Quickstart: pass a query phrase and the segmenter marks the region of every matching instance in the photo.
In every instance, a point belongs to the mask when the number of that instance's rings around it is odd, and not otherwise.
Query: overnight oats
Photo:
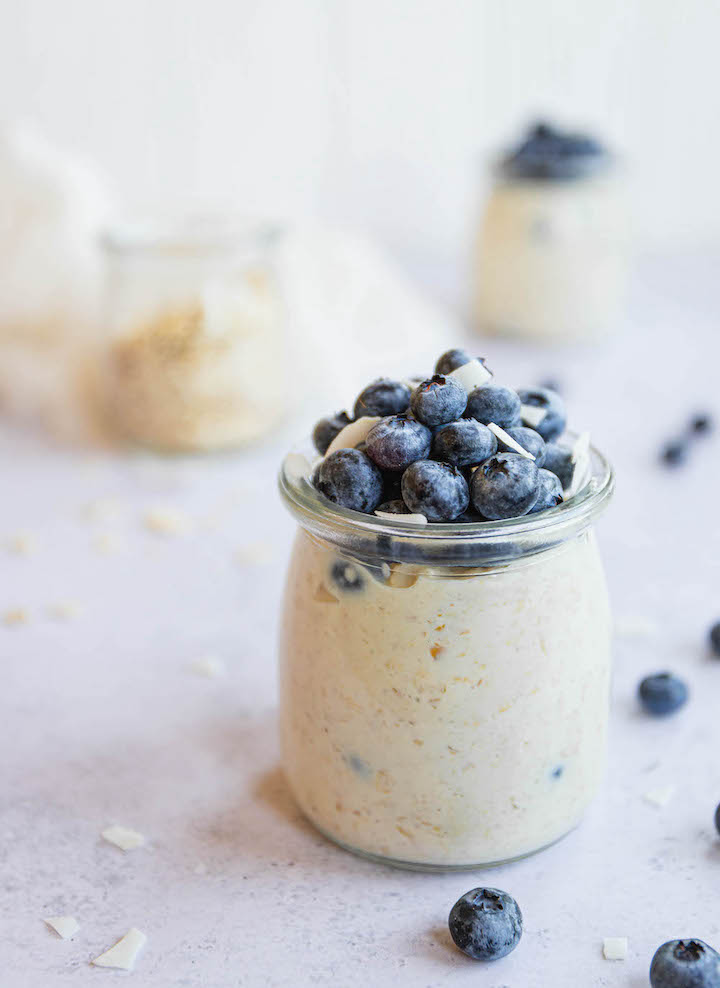
[[[585,340],[599,338],[616,328],[622,309],[628,265],[628,224],[621,180],[615,160],[601,144],[587,136],[561,132],[542,123],[531,130],[525,140],[500,162],[480,230],[476,267],[475,321],[479,332],[544,340]]]
[[[298,448],[285,459],[279,483],[285,502],[300,524],[288,577],[281,645],[281,729],[284,769],[300,808],[323,833],[350,850],[408,867],[447,869],[487,865],[527,855],[554,842],[577,824],[599,785],[604,766],[610,666],[610,625],[606,586],[591,524],[612,495],[612,470],[584,435],[567,439],[563,402],[548,389],[515,390],[496,384],[484,363],[456,350],[440,359],[434,376],[423,382],[379,380],[363,390],[353,411],[322,420],[314,431],[315,450]]]
[[[171,223],[150,223],[116,229],[104,240],[109,263],[106,314],[109,339],[101,355],[100,393],[104,414],[111,431],[120,437],[167,451],[205,451],[237,446],[257,439],[275,426],[283,413],[286,394],[285,351],[280,303],[273,276],[272,255],[276,234],[272,229],[247,227],[230,219],[191,217]],[[273,367],[272,375],[258,375],[257,367]]]

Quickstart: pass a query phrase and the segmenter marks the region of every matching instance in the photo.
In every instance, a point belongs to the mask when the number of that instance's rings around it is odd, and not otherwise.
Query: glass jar
[[[192,216],[172,221],[149,221],[116,228],[103,238],[107,261],[106,319],[107,339],[102,351],[99,393],[109,430],[122,438],[167,451],[203,451],[237,446],[259,438],[274,427],[285,412],[287,366],[281,307],[273,270],[274,251],[279,232],[269,227],[250,227],[231,217]]]
[[[391,864],[425,870],[452,870],[491,865],[522,857],[552,844],[576,826],[597,789],[604,768],[610,669],[610,622],[605,580],[591,524],[612,496],[613,474],[607,461],[593,449],[591,477],[585,489],[558,507],[533,516],[498,522],[417,526],[361,515],[330,504],[310,484],[306,457],[291,453],[281,470],[280,489],[286,504],[300,524],[288,575],[280,649],[280,724],[285,774],[300,807],[321,832],[347,849]]]
[[[591,139],[551,132],[552,138],[538,140],[536,136],[539,127],[497,170],[479,231],[475,269],[475,324],[479,333],[521,337],[537,341],[580,341],[598,339],[616,329],[621,318],[629,264],[628,220],[622,178],[614,159]],[[573,154],[574,146],[589,148],[592,153]]]

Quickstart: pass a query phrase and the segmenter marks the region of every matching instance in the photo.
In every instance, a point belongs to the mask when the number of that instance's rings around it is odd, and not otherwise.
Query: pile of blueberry
[[[473,359],[465,350],[453,349],[441,355],[430,378],[404,381],[381,378],[366,386],[355,401],[352,417],[344,411],[318,421],[313,432],[314,445],[324,458],[314,472],[313,482],[318,491],[339,506],[366,513],[421,514],[430,522],[470,522],[514,518],[560,505],[573,477],[572,450],[555,442],[567,426],[562,397],[546,387],[518,391],[492,382],[492,375],[481,358]],[[378,418],[367,431],[359,427],[344,445],[342,431],[366,417]]]

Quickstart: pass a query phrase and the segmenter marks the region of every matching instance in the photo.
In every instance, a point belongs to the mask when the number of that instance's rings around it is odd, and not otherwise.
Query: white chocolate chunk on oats
[[[157,507],[147,511],[143,519],[145,527],[150,531],[161,535],[172,536],[180,536],[188,534],[192,528],[192,521],[187,513],[181,509],[172,507]]]
[[[190,667],[191,671],[197,675],[206,678],[212,679],[221,677],[225,675],[227,670],[226,664],[222,658],[212,655],[206,655],[193,662]]]
[[[55,916],[51,917],[46,917],[43,921],[63,939],[68,939],[75,935],[80,928],[79,924],[75,918],[71,916]]]
[[[2,616],[3,623],[8,627],[18,627],[29,622],[29,615],[25,608],[18,607],[18,608],[9,609]]]
[[[133,850],[144,845],[146,840],[144,835],[136,831],[121,825],[113,825],[106,828],[101,832],[101,836],[108,842],[116,846],[125,852]]]
[[[354,448],[365,440],[370,431],[382,418],[378,416],[363,416],[343,428],[332,441],[326,452],[325,458],[339,449],[350,448]]]
[[[476,388],[486,385],[492,379],[493,375],[484,365],[479,359],[474,359],[450,372],[447,376],[458,381],[469,395]]]
[[[606,960],[626,960],[628,949],[628,937],[606,937],[603,941],[603,954]]]
[[[494,423],[489,423],[488,428],[496,437],[515,452],[526,458],[535,461],[535,456],[526,450],[504,430]]]
[[[664,808],[670,801],[673,797],[676,791],[676,787],[670,784],[663,787],[659,787],[655,789],[647,791],[642,795],[645,801],[659,808]]]
[[[96,966],[132,971],[138,955],[148,939],[139,929],[133,927],[111,948],[90,962]]]
[[[542,422],[546,415],[547,410],[537,406],[521,404],[521,418],[523,423],[534,429]]]
[[[427,525],[427,517],[422,514],[418,513],[401,514],[392,512],[380,511],[376,510],[374,513],[378,517],[388,520],[400,523],[419,525]]]

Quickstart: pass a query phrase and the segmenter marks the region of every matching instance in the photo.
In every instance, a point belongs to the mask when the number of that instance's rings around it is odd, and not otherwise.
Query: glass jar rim
[[[230,252],[242,248],[268,249],[278,242],[284,231],[280,224],[254,219],[232,210],[218,208],[198,209],[198,210],[134,213],[113,219],[100,234],[100,244],[108,253],[119,254],[147,253],[156,254],[202,254]]]
[[[497,521],[435,523],[424,525],[410,524],[353,511],[334,504],[320,494],[311,483],[311,473],[315,460],[320,460],[307,440],[289,452],[282,463],[278,480],[280,493],[287,508],[303,528],[315,535],[352,553],[380,558],[386,561],[412,561],[443,565],[459,565],[461,561],[500,562],[540,552],[566,541],[587,528],[607,506],[614,491],[615,479],[611,464],[596,447],[590,445],[590,472],[587,481],[578,492],[556,507],[533,514]]]

